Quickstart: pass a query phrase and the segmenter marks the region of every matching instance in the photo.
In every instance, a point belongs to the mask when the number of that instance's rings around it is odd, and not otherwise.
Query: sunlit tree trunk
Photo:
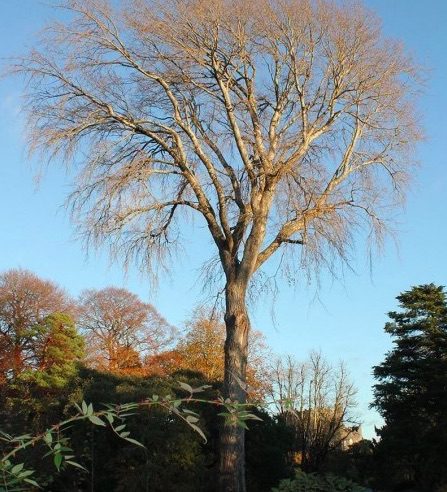
[[[248,351],[248,336],[250,328],[250,323],[246,307],[246,281],[229,281],[226,286],[226,308],[225,321],[227,333],[225,345],[224,397],[242,403],[246,403],[246,375]],[[227,423],[222,426],[220,437],[220,492],[245,492],[245,462],[244,429],[233,423]]]

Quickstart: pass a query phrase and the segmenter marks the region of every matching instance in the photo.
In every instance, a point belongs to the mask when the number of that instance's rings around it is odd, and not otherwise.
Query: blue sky
[[[387,241],[383,254],[374,260],[372,271],[360,245],[358,254],[354,260],[355,272],[347,271],[341,283],[323,274],[320,289],[299,279],[295,287],[280,282],[275,307],[275,323],[271,315],[271,301],[263,299],[252,307],[253,325],[264,332],[274,352],[291,353],[301,359],[312,349],[319,349],[332,361],[345,360],[358,390],[358,413],[364,424],[364,435],[372,436],[374,425],[380,425],[380,416],[367,408],[372,396],[371,366],[379,363],[392,344],[383,331],[387,311],[395,308],[395,295],[413,285],[431,282],[442,284],[447,283],[446,246],[447,239],[445,195],[447,188],[445,157],[447,153],[447,58],[444,53],[447,42],[447,3],[442,0],[367,0],[365,4],[381,16],[386,34],[401,39],[419,62],[429,68],[427,84],[419,105],[427,138],[419,147],[418,153],[421,164],[409,193],[406,210],[398,215],[398,248],[392,240]],[[197,225],[176,259],[170,277],[163,278],[157,290],[152,289],[144,276],[132,268],[125,274],[122,267],[110,264],[105,252],[93,253],[87,257],[81,243],[75,240],[73,229],[62,206],[69,188],[69,180],[61,169],[51,167],[36,187],[36,163],[29,160],[24,149],[23,125],[19,114],[21,89],[17,80],[6,79],[0,81],[0,219],[2,233],[0,243],[0,271],[15,267],[30,269],[42,277],[50,278],[64,286],[71,294],[76,295],[84,288],[99,288],[110,285],[125,286],[156,306],[169,321],[179,326],[190,314],[196,303],[204,299],[198,279],[199,266],[210,246],[204,230]],[[20,53],[33,46],[33,34],[56,15],[48,5],[35,0],[0,0],[0,58]]]

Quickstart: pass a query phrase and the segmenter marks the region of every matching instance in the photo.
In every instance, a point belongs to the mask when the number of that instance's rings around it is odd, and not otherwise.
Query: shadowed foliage
[[[447,445],[447,301],[446,294],[443,287],[432,284],[416,286],[397,297],[400,310],[388,313],[390,320],[385,326],[385,331],[393,337],[393,348],[388,353],[382,363],[374,368],[374,374],[377,382],[374,388],[375,399],[373,405],[383,416],[386,424],[379,431],[380,440],[377,450],[377,470],[380,482],[389,487],[404,486],[413,487],[421,491],[443,491],[447,485],[446,453]]]

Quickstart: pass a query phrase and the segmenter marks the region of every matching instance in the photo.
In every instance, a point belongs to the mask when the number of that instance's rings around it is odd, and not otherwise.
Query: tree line
[[[0,411],[4,421],[1,431],[16,434],[39,432],[67,416],[72,405],[83,399],[96,404],[139,401],[149,395],[178,391],[178,380],[193,385],[210,385],[207,395],[211,400],[221,394],[224,371],[223,345],[225,338],[225,327],[218,313],[204,307],[195,310],[183,334],[167,322],[154,306],[143,302],[134,294],[122,288],[110,287],[99,290],[86,290],[75,300],[56,284],[25,270],[10,270],[0,274]],[[285,358],[274,357],[260,332],[252,331],[248,364],[247,395],[263,422],[253,422],[253,435],[248,439],[249,459],[249,482],[251,490],[268,490],[281,479],[291,475],[296,465],[309,472],[321,471],[331,452],[339,452],[352,427],[350,410],[355,392],[343,367],[333,367],[318,353],[311,354],[308,361],[299,362],[291,357]],[[126,481],[126,490],[144,490],[137,471],[134,485],[127,472],[112,481],[107,471],[116,459],[121,459],[133,469],[144,469],[143,477],[151,477],[149,490],[162,490],[175,485],[178,490],[198,490],[182,483],[189,473],[199,477],[204,490],[212,490],[216,471],[218,418],[217,411],[201,408],[203,422],[208,440],[206,445],[163,412],[142,412],[129,424],[133,434],[154,452],[141,463],[141,451],[128,449],[128,444],[118,443],[119,458],[108,454],[110,436],[82,427],[73,429],[71,438],[90,474],[65,470],[57,475],[35,449],[24,454],[41,474],[40,482],[54,490],[69,490],[67,476],[72,487],[93,487],[98,490],[113,482],[118,491],[120,480]],[[179,482],[166,476],[168,470],[178,476]],[[266,468],[263,462],[267,456],[272,465]]]
[[[182,368],[199,372],[210,381],[222,380],[224,368],[223,348],[225,333],[221,318],[209,308],[201,307],[194,311],[182,334],[179,329],[169,324],[153,306],[140,300],[138,296],[123,288],[109,287],[98,290],[84,290],[78,299],[71,298],[62,288],[50,281],[41,279],[31,272],[23,270],[10,270],[0,275],[0,377],[2,382],[33,377],[38,378],[40,373],[56,372],[69,376],[72,372],[69,367],[81,361],[90,368],[119,375],[148,376],[154,375],[165,376]],[[249,357],[249,387],[254,396],[257,391],[261,399],[265,393],[268,348],[264,336],[255,330],[251,335],[252,345]]]
[[[260,420],[250,421],[247,436],[247,488],[254,491],[268,491],[282,480],[278,490],[296,490],[304,483],[332,483],[331,473],[345,477],[348,491],[352,480],[363,485],[387,491],[412,490],[425,492],[442,491],[447,483],[445,460],[447,434],[445,430],[447,374],[447,303],[444,287],[429,284],[414,287],[398,296],[400,310],[391,312],[384,330],[393,337],[394,345],[382,363],[373,368],[375,379],[373,406],[382,414],[385,424],[377,430],[378,438],[371,440],[362,439],[355,410],[355,389],[343,364],[331,366],[320,353],[311,353],[304,362],[291,357],[274,357],[262,337],[255,330],[248,367],[247,397]],[[217,313],[202,307],[194,311],[183,335],[166,321],[156,309],[125,289],[112,287],[100,290],[85,290],[75,302],[61,287],[26,270],[10,270],[0,275],[0,399],[1,431],[13,435],[38,433],[68,417],[74,404],[84,400],[98,407],[105,403],[117,405],[141,401],[152,395],[181,395],[179,381],[194,387],[207,386],[204,397],[212,402],[221,396],[224,371],[223,347],[226,329]],[[129,420],[129,430],[145,447],[144,451],[118,439],[115,434],[81,424],[70,429],[70,440],[86,471],[63,468],[57,474],[49,460],[44,458],[45,449],[38,446],[23,452],[24,459],[35,467],[42,487],[46,490],[165,490],[169,488],[181,491],[214,490],[218,464],[218,436],[221,423],[217,407],[192,404],[191,411],[198,411],[206,443],[164,409],[139,411]],[[0,438],[2,452],[8,448]],[[293,478],[295,468],[302,471]]]

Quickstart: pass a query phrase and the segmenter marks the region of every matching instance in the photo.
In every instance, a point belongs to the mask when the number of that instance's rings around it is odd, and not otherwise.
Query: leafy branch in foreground
[[[44,457],[52,456],[54,466],[58,472],[69,466],[74,467],[87,471],[85,467],[78,462],[73,450],[70,446],[70,439],[64,433],[77,422],[85,421],[99,427],[109,428],[120,438],[134,445],[145,448],[142,443],[130,436],[130,432],[126,428],[126,419],[132,416],[139,410],[155,407],[162,408],[182,420],[206,442],[205,434],[198,424],[201,415],[185,406],[194,403],[209,404],[222,407],[223,411],[218,414],[224,418],[226,422],[235,423],[243,428],[247,428],[246,420],[261,420],[257,416],[247,410],[250,405],[228,399],[218,398],[211,400],[197,398],[196,395],[210,387],[206,385],[194,388],[183,382],[179,382],[180,388],[189,393],[187,397],[179,398],[172,395],[160,396],[155,394],[141,402],[134,402],[122,404],[104,404],[104,408],[96,411],[92,404],[87,404],[84,400],[80,405],[75,404],[76,413],[72,417],[57,423],[37,435],[24,434],[19,436],[12,436],[0,430],[0,441],[6,450],[0,460],[0,492],[17,492],[29,490],[30,486],[39,487],[37,479],[30,477],[35,474],[35,470],[27,469],[24,462],[16,462],[19,452],[39,444],[46,446],[48,450]]]

